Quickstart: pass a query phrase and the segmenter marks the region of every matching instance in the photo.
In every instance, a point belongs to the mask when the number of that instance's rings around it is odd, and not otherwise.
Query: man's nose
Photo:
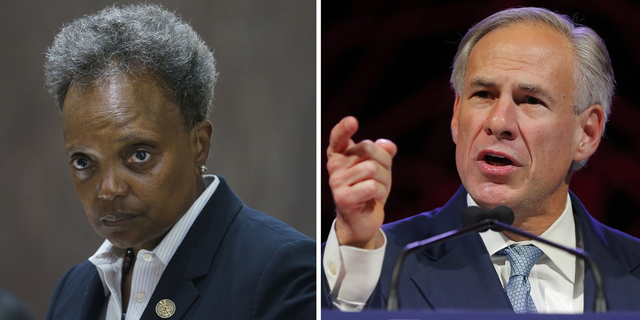
[[[128,187],[126,183],[119,174],[117,169],[106,169],[102,168],[102,175],[100,183],[98,187],[98,198],[102,200],[113,200],[120,196],[125,196],[128,191]]]
[[[517,106],[510,95],[502,95],[491,108],[488,116],[484,124],[484,130],[487,135],[493,135],[498,139],[502,139],[515,140],[519,135],[519,129],[517,119]]]

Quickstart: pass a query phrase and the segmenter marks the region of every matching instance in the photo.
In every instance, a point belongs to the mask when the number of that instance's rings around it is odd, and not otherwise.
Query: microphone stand
[[[498,232],[505,230],[524,237],[530,238],[580,257],[586,261],[591,269],[594,277],[595,289],[594,311],[597,313],[607,313],[607,302],[604,293],[604,287],[602,277],[596,264],[585,251],[579,248],[571,249],[539,237],[501,222],[494,219],[487,219],[482,221],[460,229],[447,232],[427,239],[414,242],[406,245],[404,249],[399,255],[392,273],[387,311],[397,311],[399,306],[397,286],[404,261],[407,255],[424,248],[445,242],[452,239],[475,231],[482,232],[486,231],[490,229]]]

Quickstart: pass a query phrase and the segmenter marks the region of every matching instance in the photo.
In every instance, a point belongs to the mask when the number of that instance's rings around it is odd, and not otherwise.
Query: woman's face
[[[196,133],[200,125],[186,130],[177,105],[171,101],[162,86],[149,77],[118,76],[95,86],[80,89],[72,85],[67,93],[62,112],[63,130],[74,186],[90,223],[97,233],[106,238],[117,247],[153,250],[169,230],[190,207],[204,189],[197,167],[205,163],[209,145],[203,146],[201,137]],[[210,129],[206,141],[210,138]]]

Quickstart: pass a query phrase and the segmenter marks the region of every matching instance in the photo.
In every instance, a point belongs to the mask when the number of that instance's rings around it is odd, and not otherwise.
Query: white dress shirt
[[[384,243],[379,249],[367,250],[344,245],[340,247],[335,230],[335,220],[325,245],[323,267],[331,293],[333,304],[342,311],[360,311],[365,307],[380,277],[387,242],[383,230],[378,230],[384,237]],[[576,261],[575,257],[562,251],[536,241],[524,241],[517,244],[536,244],[544,253],[533,268],[529,277],[532,288],[532,297],[539,313],[583,313],[583,291],[584,265],[581,260]],[[569,194],[563,213],[541,236],[547,239],[571,248],[576,248],[575,226]],[[499,232],[488,231],[480,234],[504,288],[507,284],[510,274],[510,265],[505,256],[493,256],[498,250],[516,243]],[[467,205],[476,205],[472,198],[467,194]]]
[[[494,255],[499,251],[508,246],[533,244],[542,250],[544,254],[536,263],[530,272],[529,279],[531,286],[531,295],[538,313],[582,313],[584,303],[583,294],[584,262],[571,254],[535,240],[515,242],[502,233],[490,230],[480,234],[490,256],[503,288],[507,285],[510,277],[510,263],[506,256]],[[569,248],[576,248],[576,232],[571,201],[568,194],[564,211],[560,216],[540,237],[562,245]],[[467,194],[467,205],[472,206],[478,206],[473,199]]]
[[[193,204],[187,212],[183,215],[153,251],[143,250],[138,251],[134,268],[129,272],[133,272],[130,295],[126,314],[123,313],[122,306],[121,286],[122,278],[122,266],[126,250],[115,247],[107,240],[89,260],[96,266],[104,287],[105,294],[108,300],[102,313],[101,319],[110,320],[138,320],[145,309],[158,283],[163,272],[195,220],[218,186],[220,180],[214,175],[204,175],[206,189]]]
[[[384,236],[384,243],[380,248],[372,250],[361,249],[356,247],[344,245],[340,246],[335,231],[335,219],[325,245],[323,261],[323,267],[331,292],[333,304],[343,311],[359,311],[363,309],[372,293],[377,283],[380,276],[387,242],[386,236],[382,230],[377,231]]]

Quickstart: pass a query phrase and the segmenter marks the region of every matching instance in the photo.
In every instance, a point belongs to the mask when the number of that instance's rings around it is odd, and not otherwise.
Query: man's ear
[[[579,127],[576,132],[577,149],[573,160],[578,161],[584,160],[594,154],[598,147],[601,139],[604,128],[604,110],[602,106],[598,104],[595,104],[590,106],[578,115]]]
[[[213,127],[212,123],[208,120],[205,120],[198,123],[194,126],[194,147],[193,149],[195,157],[196,167],[198,167],[202,165],[206,165],[210,149]]]
[[[460,97],[457,92],[456,94],[456,98],[455,99],[453,113],[451,123],[451,129],[453,141],[457,144],[458,126],[458,116],[460,105]]]

